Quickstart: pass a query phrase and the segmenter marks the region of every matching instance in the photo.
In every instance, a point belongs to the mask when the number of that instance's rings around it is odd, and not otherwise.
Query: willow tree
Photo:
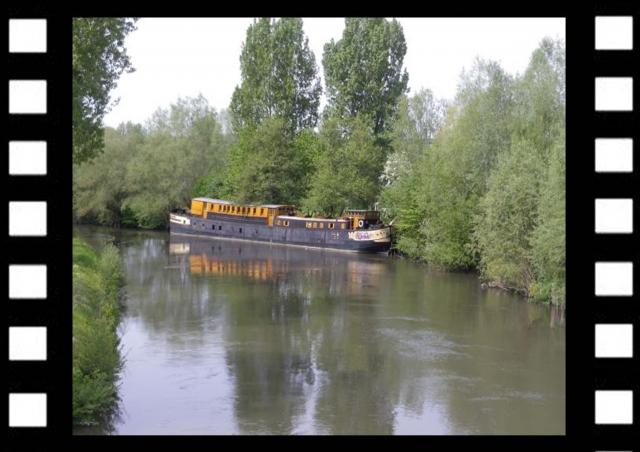
[[[201,95],[200,97],[179,99],[167,109],[158,109],[146,125],[146,139],[139,147],[136,154],[129,163],[124,181],[129,193],[123,206],[134,212],[140,226],[153,228],[165,224],[171,209],[188,205],[194,186],[198,180],[226,159],[226,143],[221,131],[216,112]]]

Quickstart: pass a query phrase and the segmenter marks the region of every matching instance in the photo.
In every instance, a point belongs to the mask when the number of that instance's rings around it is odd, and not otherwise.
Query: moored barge
[[[295,216],[295,207],[291,205],[252,205],[238,204],[223,200],[208,198],[193,198],[189,209],[181,209],[170,212],[169,228],[171,233],[253,241],[357,252],[387,252],[391,245],[391,228],[380,221],[379,212],[370,210],[346,210],[341,217],[332,219]]]

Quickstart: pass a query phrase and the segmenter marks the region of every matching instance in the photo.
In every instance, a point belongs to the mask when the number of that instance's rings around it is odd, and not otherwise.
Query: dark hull
[[[172,219],[169,224],[171,233],[210,237],[211,238],[244,240],[277,244],[339,250],[345,251],[374,253],[379,252],[387,252],[390,247],[390,241],[356,240],[349,238],[350,230],[311,230],[304,228],[291,228],[265,225],[225,218],[206,219],[182,214],[180,218],[188,219],[189,223],[183,224],[176,222]]]

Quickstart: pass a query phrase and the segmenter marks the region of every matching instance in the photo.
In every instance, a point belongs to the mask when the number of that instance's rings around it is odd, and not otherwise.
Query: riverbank
[[[120,318],[120,299],[124,276],[119,252],[114,245],[108,244],[98,252],[82,240],[74,237],[73,244],[73,394],[72,414],[74,424],[89,425],[97,423],[112,408],[117,396],[116,381],[121,365],[117,328]]]

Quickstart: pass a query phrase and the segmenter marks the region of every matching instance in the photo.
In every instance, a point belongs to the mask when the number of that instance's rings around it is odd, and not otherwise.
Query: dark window
[[[215,230],[215,225],[212,225],[212,230]]]
[[[239,228],[239,232],[242,233],[242,228]]]
[[[218,230],[221,230],[221,225],[219,225],[218,228]]]

